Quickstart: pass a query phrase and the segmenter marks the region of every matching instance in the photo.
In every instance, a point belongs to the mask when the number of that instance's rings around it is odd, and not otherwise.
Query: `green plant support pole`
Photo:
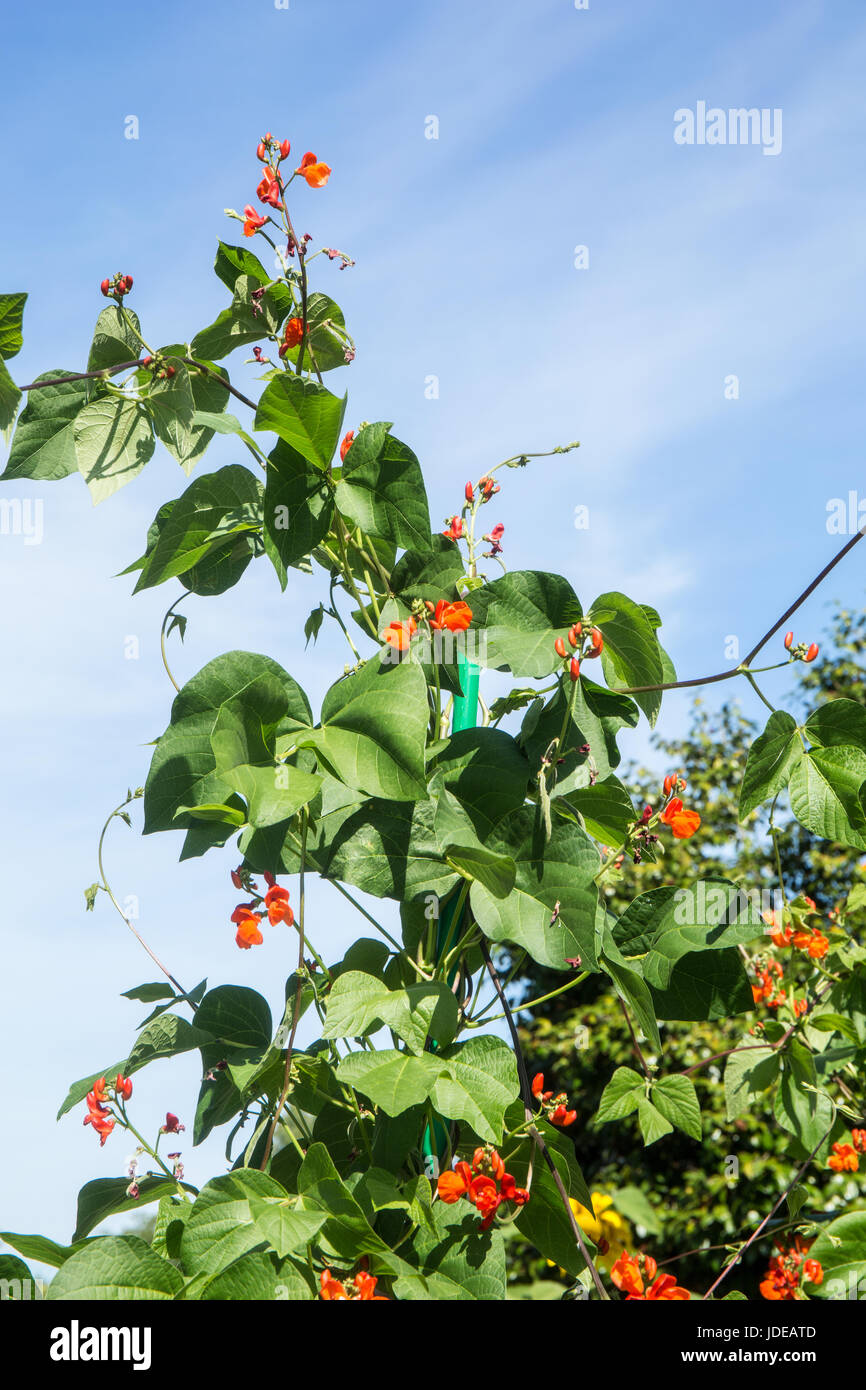
[[[464,694],[454,697],[452,728],[454,733],[477,726],[480,668],[478,664],[460,656],[458,663],[459,681]],[[448,1133],[445,1124],[435,1117],[432,1134],[430,1126],[425,1127],[422,1143],[422,1150],[426,1164],[435,1154],[440,1160],[448,1149]],[[437,959],[441,954],[451,934],[455,912],[460,894],[459,884],[442,906],[438,922],[436,942]],[[448,978],[450,984],[453,980],[457,969],[456,965]],[[431,1049],[435,1051],[438,1045],[435,1040],[431,1040]],[[458,922],[454,938],[461,927]]]

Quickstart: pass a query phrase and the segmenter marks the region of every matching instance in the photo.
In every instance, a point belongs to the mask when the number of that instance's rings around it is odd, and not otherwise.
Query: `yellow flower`
[[[633,1235],[626,1219],[613,1209],[613,1198],[598,1192],[592,1192],[591,1196],[595,1216],[586,1208],[572,1198],[570,1204],[580,1227],[596,1245],[602,1238],[608,1242],[609,1249],[597,1262],[601,1267],[608,1269],[631,1243]]]

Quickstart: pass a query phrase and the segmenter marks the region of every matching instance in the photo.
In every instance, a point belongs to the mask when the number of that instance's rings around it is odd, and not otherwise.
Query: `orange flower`
[[[502,1179],[505,1172],[504,1162],[496,1149],[488,1146],[479,1146],[474,1151],[472,1161],[472,1168],[477,1173],[486,1173],[498,1180]]]
[[[661,1274],[647,1291],[645,1297],[646,1301],[690,1301],[690,1293],[684,1288],[677,1285],[675,1277],[671,1274]]]
[[[565,1104],[558,1104],[549,1117],[550,1123],[555,1126],[564,1128],[570,1126],[577,1119],[577,1112],[573,1109],[567,1109]]]
[[[442,532],[447,538],[453,541],[459,540],[463,535],[463,520],[455,514],[452,518],[448,527]]]
[[[793,1003],[793,1011],[795,1018],[798,1018],[806,1012],[808,1008],[808,1002],[804,999],[795,999]]]
[[[355,431],[351,429],[344,437],[340,446],[340,454],[341,462],[344,461],[354,441],[355,435]]]
[[[804,1277],[806,1281],[819,1286],[823,1281],[823,1270],[819,1261],[812,1259],[807,1259],[804,1264]]]
[[[288,351],[298,346],[302,341],[304,334],[303,320],[294,316],[287,321],[284,331],[284,340],[279,349],[279,356],[284,357]]]
[[[697,830],[701,823],[700,815],[694,811],[684,809],[682,801],[679,797],[673,797],[659,817],[664,824],[669,825],[675,838],[680,839],[690,838]]]
[[[640,1298],[644,1291],[644,1286],[639,1263],[636,1257],[624,1251],[611,1268],[611,1277],[616,1287],[621,1291],[632,1297]]]
[[[398,651],[402,652],[408,649],[411,639],[418,628],[413,617],[404,622],[394,621],[389,624],[381,635],[381,639]]]
[[[262,944],[264,937],[259,929],[262,918],[260,914],[252,911],[252,904],[238,906],[231,916],[231,921],[237,925],[236,943],[240,949],[249,949],[254,945]]]
[[[290,928],[294,922],[294,915],[289,903],[289,893],[287,889],[276,884],[274,876],[266,872],[264,876],[268,886],[268,891],[265,896],[264,905],[267,910],[269,922],[272,926],[284,921]]]
[[[269,218],[260,216],[250,204],[244,207],[244,221],[243,232],[245,237],[250,237],[254,235],[258,229],[266,224]]]
[[[819,1261],[805,1258],[808,1249],[797,1236],[793,1245],[787,1248],[781,1242],[777,1242],[777,1254],[772,1257],[765,1277],[759,1286],[763,1298],[772,1301],[790,1301],[798,1298],[804,1281],[819,1285],[823,1279],[823,1271]]]
[[[326,164],[317,160],[316,155],[308,151],[303,157],[300,166],[295,170],[295,174],[300,174],[312,188],[321,188],[327,183],[332,169]]]
[[[450,1170],[440,1175],[437,1184],[439,1198],[447,1204],[452,1204],[459,1200],[468,1191],[472,1178],[472,1172],[468,1163],[461,1161],[456,1165],[454,1170]]]
[[[265,166],[262,171],[262,178],[256,190],[259,200],[275,208],[281,208],[281,184],[279,178],[270,166]]]
[[[472,620],[472,610],[465,602],[459,601],[451,603],[441,599],[436,605],[435,610],[431,616],[429,621],[431,629],[438,630],[446,629],[453,632],[464,631],[468,628]]]
[[[330,1270],[324,1269],[321,1274],[320,1281],[320,1298],[324,1300],[330,1300],[349,1299],[343,1284],[332,1276]]]
[[[797,930],[793,935],[793,945],[798,949],[806,951],[811,959],[822,959],[827,953],[829,949],[829,940],[819,930]]]
[[[833,1152],[828,1160],[828,1165],[834,1172],[856,1172],[859,1168],[859,1161],[857,1153],[851,1144],[844,1144],[837,1142],[832,1145]]]
[[[359,1301],[389,1301],[385,1295],[379,1295],[375,1293],[378,1280],[376,1276],[371,1275],[364,1270],[355,1275],[354,1282],[356,1296]]]
[[[553,1094],[552,1090],[544,1090],[544,1073],[538,1073],[534,1078],[531,1085],[531,1090],[534,1097],[543,1101],[549,1100]]]
[[[129,1100],[133,1092],[133,1084],[131,1079],[118,1073],[115,1084],[115,1091],[125,1100]]]

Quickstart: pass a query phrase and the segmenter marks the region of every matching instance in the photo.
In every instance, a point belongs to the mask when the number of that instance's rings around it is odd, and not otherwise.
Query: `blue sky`
[[[320,0],[123,8],[98,3],[74,10],[53,1],[3,16],[1,289],[29,289],[24,349],[11,368],[21,382],[48,368],[83,366],[105,274],[130,271],[145,336],[155,343],[190,337],[224,306],[226,292],[209,270],[217,237],[237,240],[221,211],[251,200],[257,179],[254,145],[265,128],[328,161],[334,171],[326,191],[298,190],[296,225],[357,258],[349,272],[317,260],[315,284],[340,300],[359,352],[342,379],[350,422],[387,418],[424,462],[434,521],[459,507],[464,480],[512,453],[581,439],[579,452],[508,476],[493,520],[503,520],[508,566],[559,569],[586,602],[613,587],[658,607],[680,676],[720,669],[731,633],[747,648],[841,542],[826,532],[826,503],[861,486],[866,247],[862,73],[866,56],[866,15],[857,3],[601,4],[577,11],[571,0],[441,0],[436,6]],[[3,940],[0,1225],[69,1237],[77,1188],[90,1176],[117,1174],[127,1150],[119,1134],[101,1151],[76,1114],[56,1127],[53,1116],[69,1082],[126,1051],[142,1010],[117,995],[155,972],[106,902],[85,916],[82,889],[95,878],[95,842],[105,814],[146,776],[149,741],[166,726],[172,691],[159,662],[158,631],[174,585],[131,598],[131,581],[112,577],[137,555],[157,505],[185,485],[177,465],[162,452],[129,488],[94,510],[83,482],[4,484],[3,496],[44,500],[44,541],[1,534]],[[244,980],[278,1006],[293,947],[284,935],[243,956],[233,947],[229,853],[178,866],[179,836],[140,836],[114,828],[107,863],[118,896],[139,898],[139,927],[184,982]],[[304,653],[302,622],[321,596],[313,581],[298,577],[283,597],[265,561],[224,598],[190,601],[187,643],[172,650],[182,680],[220,652],[240,646],[276,656],[318,700],[345,660],[331,639]],[[753,145],[676,145],[673,112],[697,105],[782,109],[782,152],[772,157]],[[191,1123],[199,1071],[190,1060],[158,1064],[136,1078],[136,1111],[148,1131],[167,1108]],[[334,959],[357,930],[336,893],[312,891],[311,936]],[[859,602],[863,587],[856,555],[795,622],[798,637],[818,636],[830,596]],[[192,1182],[220,1170],[219,1142],[185,1155]],[[662,709],[662,732],[674,734],[687,703],[672,696]],[[199,468],[244,460],[222,439]],[[589,530],[574,529],[575,507],[589,507]],[[575,269],[575,246],[589,247],[589,268]],[[624,750],[646,753],[645,725]],[[139,139],[123,138],[128,115],[139,118]],[[725,378],[739,378],[739,399],[725,399]],[[127,637],[139,638],[139,659],[124,659]],[[427,377],[439,377],[438,400],[424,396]],[[438,140],[424,138],[427,117],[438,118]]]

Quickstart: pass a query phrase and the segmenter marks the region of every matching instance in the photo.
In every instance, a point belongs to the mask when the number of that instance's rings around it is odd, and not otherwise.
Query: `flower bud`
[[[602,634],[599,628],[593,627],[590,634],[592,645],[586,655],[590,657],[598,657],[603,649],[604,643]]]
[[[790,630],[785,634],[784,641],[784,645],[786,649],[790,650],[793,642],[793,637],[794,635],[792,630]]]
[[[100,287],[102,294],[107,297],[109,296],[110,288],[110,281],[106,278],[101,282]]]
[[[819,645],[813,642],[809,647],[803,658],[804,662],[813,662],[819,653]]]
[[[573,648],[577,646],[580,637],[582,633],[582,623],[578,622],[571,627],[568,634],[568,641]]]
[[[465,497],[467,502],[471,504],[474,500],[474,489],[471,482],[467,482],[465,486]]]
[[[152,355],[148,354],[142,360],[142,366],[148,368],[152,365],[153,359]]]
[[[260,141],[257,146],[256,153],[257,157],[260,162],[264,163],[267,157],[267,151],[264,143]]]
[[[291,148],[289,140],[283,140],[279,146],[281,159],[285,159],[289,156]]]
[[[572,657],[569,669],[570,678],[574,683],[579,679],[580,669],[580,662],[576,657]]]
[[[559,637],[555,641],[555,649],[557,653],[561,658],[565,658],[567,654],[563,638]]]
[[[133,277],[127,274],[127,275],[123,277],[123,283],[127,292],[133,287]]]

